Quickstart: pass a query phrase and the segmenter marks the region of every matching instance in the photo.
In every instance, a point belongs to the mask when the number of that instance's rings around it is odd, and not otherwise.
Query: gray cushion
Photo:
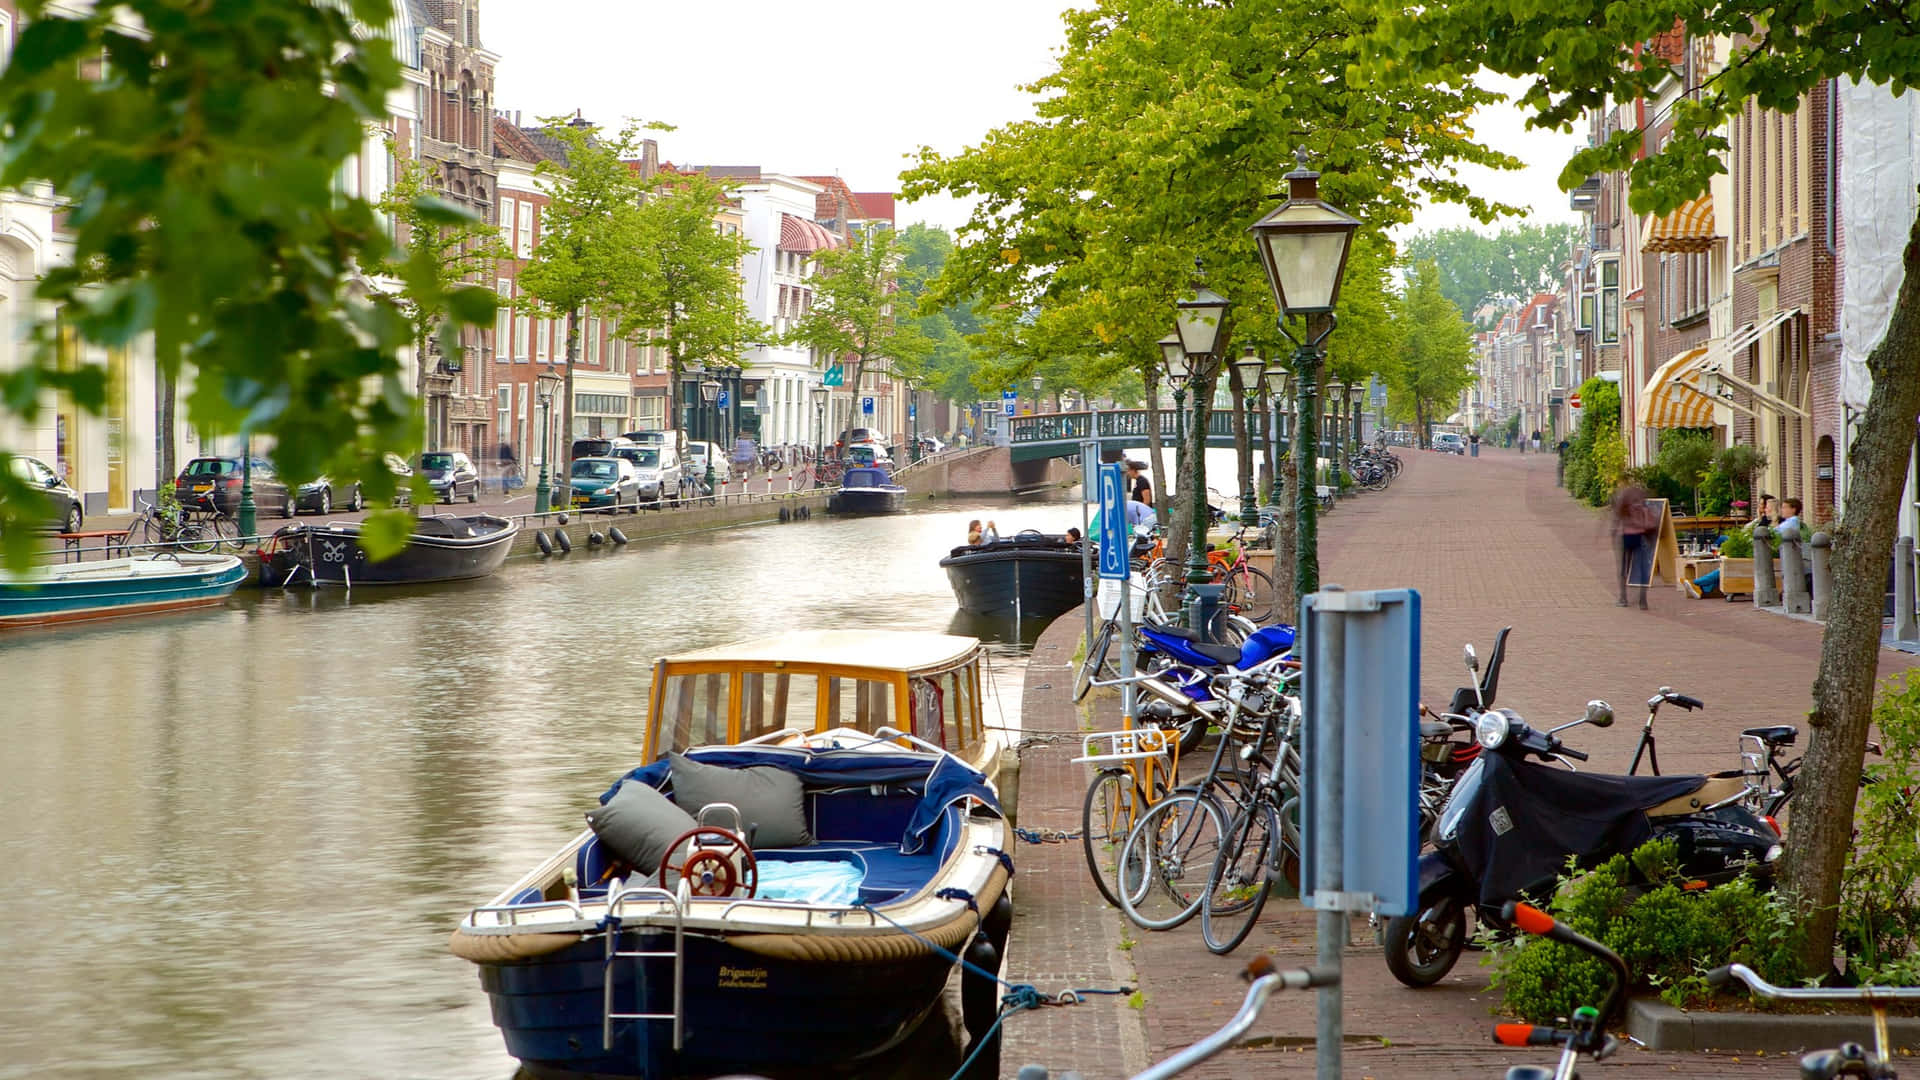
[[[630,778],[622,782],[607,803],[586,813],[587,821],[609,853],[618,860],[645,873],[656,872],[671,843],[695,827],[694,817],[653,787]]]
[[[814,843],[806,816],[804,789],[799,777],[770,765],[733,768],[705,764],[670,753],[671,781],[675,802],[698,813],[699,809],[714,803],[730,803],[739,809],[742,830],[751,829],[753,848],[803,847]],[[710,819],[709,823],[725,827],[729,822]]]

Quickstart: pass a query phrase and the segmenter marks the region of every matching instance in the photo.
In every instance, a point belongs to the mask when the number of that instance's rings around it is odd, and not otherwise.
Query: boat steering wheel
[[[745,897],[752,898],[757,893],[757,862],[750,847],[736,832],[713,826],[700,826],[681,835],[665,851],[658,871],[661,887],[673,892],[679,880],[687,881],[691,897],[729,897],[743,891]],[[689,846],[685,858],[675,865],[673,856],[684,845]]]
[[[1022,530],[1016,534],[1016,539],[1032,537],[1033,538],[1044,538],[1045,534],[1039,530],[1034,528],[1028,528]]]

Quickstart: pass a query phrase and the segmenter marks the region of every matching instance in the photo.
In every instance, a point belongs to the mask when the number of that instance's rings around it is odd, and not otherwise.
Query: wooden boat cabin
[[[986,652],[976,638],[921,632],[828,630],[784,633],[659,659],[654,672],[644,756],[646,762],[694,746],[744,743],[790,729],[813,733],[846,728],[870,734],[887,727],[942,748],[992,778],[1003,740],[982,725],[982,666]]]

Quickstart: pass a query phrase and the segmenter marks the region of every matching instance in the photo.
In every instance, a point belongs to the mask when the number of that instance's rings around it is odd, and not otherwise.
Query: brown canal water
[[[988,624],[958,616],[939,560],[975,517],[996,519],[1004,536],[1028,527],[1054,532],[1080,523],[1077,503],[953,504],[904,516],[767,526],[510,565],[492,579],[431,589],[244,590],[219,610],[0,636],[0,1077],[510,1077],[513,1072],[472,966],[445,951],[455,923],[573,836],[600,791],[638,760],[652,662],[658,656],[786,629],[852,627],[953,631],[991,638],[999,705],[989,700],[987,722],[1015,726],[1026,652],[1041,625]]]

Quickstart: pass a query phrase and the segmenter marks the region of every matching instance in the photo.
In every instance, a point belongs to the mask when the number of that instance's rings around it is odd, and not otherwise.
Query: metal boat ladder
[[[683,1022],[684,921],[690,897],[687,884],[683,879],[678,893],[650,886],[619,889],[608,898],[606,949],[603,965],[603,1050],[612,1050],[615,1021],[643,1021],[670,1020],[672,1024],[672,1045],[675,1052],[682,1050]],[[637,1006],[644,1001],[647,981],[643,978],[645,961],[651,959],[671,959],[673,975],[672,1011],[665,1013],[619,1013],[614,1011],[614,1001],[617,960],[632,959]],[[669,950],[621,950],[618,946],[621,932],[620,913],[624,905],[633,901],[665,904],[673,913],[673,948]]]

